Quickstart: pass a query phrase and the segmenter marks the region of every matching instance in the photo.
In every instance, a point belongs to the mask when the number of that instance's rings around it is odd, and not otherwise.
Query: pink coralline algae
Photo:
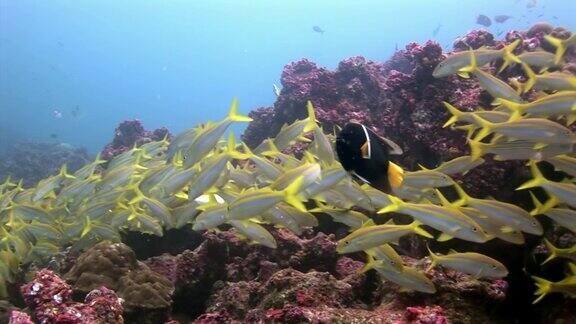
[[[117,127],[112,142],[105,146],[105,147],[101,153],[101,158],[108,160],[117,155],[132,148],[135,144],[140,145],[152,141],[162,140],[165,136],[169,136],[169,132],[167,128],[163,127],[151,131],[145,130],[140,120],[127,120],[120,123]]]
[[[9,319],[9,324],[34,324],[34,323],[29,315],[23,312],[16,310],[15,310],[11,312]]]
[[[436,80],[431,74],[435,66],[445,58],[438,43],[429,41],[423,45],[411,43],[393,55],[391,59],[383,63],[369,61],[361,57],[355,57],[342,61],[335,71],[324,69],[305,59],[287,65],[282,74],[283,90],[273,108],[262,108],[253,112],[252,116],[255,120],[248,128],[243,138],[249,146],[254,147],[266,138],[275,136],[283,124],[306,117],[305,102],[310,99],[314,104],[317,118],[327,132],[332,132],[335,126],[341,126],[352,120],[363,123],[377,132],[399,143],[404,150],[400,163],[409,170],[417,169],[419,163],[431,168],[443,161],[470,153],[463,132],[441,127],[450,116],[441,101],[450,102],[460,109],[470,111],[483,107],[490,107],[491,97],[483,91],[475,81],[462,79],[455,76]],[[492,194],[498,198],[499,184],[508,183],[517,164],[513,162],[495,164],[490,161],[484,166],[467,174],[465,183],[475,183],[474,188],[466,188],[473,193]],[[495,42],[484,32],[478,32],[466,38],[479,38],[478,44],[489,45]],[[490,181],[486,180],[485,173],[489,168],[491,175]]]
[[[39,323],[66,323],[70,324],[91,323],[123,323],[122,315],[123,311],[121,300],[114,292],[104,287],[96,289],[87,295],[84,303],[77,303],[72,300],[72,290],[70,286],[53,272],[49,270],[44,269],[37,272],[34,279],[29,283],[21,287],[21,291],[25,301],[29,308],[33,311],[34,317]]]
[[[447,324],[448,322],[447,318],[443,315],[443,309],[439,306],[430,307],[429,305],[425,307],[410,307],[406,308],[406,318],[410,323],[425,324]]]

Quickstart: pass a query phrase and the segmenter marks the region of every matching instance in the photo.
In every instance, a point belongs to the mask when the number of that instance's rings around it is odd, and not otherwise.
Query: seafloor
[[[398,286],[381,280],[374,271],[360,273],[366,258],[361,254],[340,255],[336,251],[336,241],[347,233],[347,228],[320,214],[320,225],[297,236],[288,230],[268,227],[278,244],[277,250],[247,243],[228,229],[199,233],[187,228],[167,231],[162,238],[133,232],[124,233],[121,244],[100,243],[80,255],[64,251],[47,264],[31,264],[9,287],[10,298],[0,302],[0,323],[6,323],[11,313],[11,323],[29,323],[30,318],[48,323],[231,323],[235,322],[390,323],[574,323],[576,319],[576,302],[560,294],[553,294],[533,306],[534,284],[529,274],[560,280],[563,272],[562,263],[540,264],[546,256],[540,237],[527,236],[525,245],[515,245],[498,240],[479,245],[455,239],[432,250],[445,253],[449,248],[486,253],[504,263],[511,273],[504,280],[477,280],[467,275],[439,267],[426,271],[430,263],[423,240],[413,235],[401,239],[399,248],[406,264],[424,271],[437,287],[435,294],[402,291]],[[429,167],[469,153],[464,132],[442,127],[449,115],[441,102],[446,101],[463,110],[473,111],[481,107],[490,107],[492,99],[474,80],[452,76],[436,80],[431,71],[451,52],[483,47],[500,48],[516,39],[523,40],[518,51],[539,49],[554,51],[543,39],[544,34],[566,39],[570,32],[547,24],[538,24],[526,31],[509,31],[501,41],[485,30],[474,30],[455,41],[453,49],[443,50],[437,42],[411,43],[384,62],[369,61],[362,57],[353,57],[340,62],[336,70],[327,70],[306,59],[286,65],[281,77],[282,90],[273,106],[254,109],[250,114],[253,119],[242,139],[252,148],[268,137],[275,137],[282,125],[306,117],[306,100],[314,102],[317,120],[328,130],[352,120],[361,122],[403,146],[402,166],[415,171],[419,164]],[[494,161],[487,155],[485,164],[458,178],[470,194],[514,203],[528,210],[532,207],[527,193],[513,190],[530,177],[524,161]],[[57,171],[60,163],[86,159],[83,153],[63,151],[57,164],[41,162],[56,160],[54,147],[27,145],[26,151],[4,156],[0,164],[0,179],[10,173],[30,184]],[[114,139],[102,152],[102,158],[110,158],[138,143],[162,139],[169,130],[146,131],[138,121],[125,121],[117,127]],[[541,217],[547,239],[560,247],[574,246],[576,235]],[[576,74],[576,52],[572,49],[566,53],[563,71]],[[516,66],[501,73],[501,78],[524,77],[521,67]],[[301,153],[304,146],[292,147],[295,154]]]

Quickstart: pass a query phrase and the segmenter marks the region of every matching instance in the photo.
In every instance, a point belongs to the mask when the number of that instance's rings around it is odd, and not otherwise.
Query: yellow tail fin
[[[377,213],[380,214],[388,213],[397,211],[403,203],[403,201],[401,199],[391,195],[388,195],[388,197],[391,202],[391,204],[379,210]]]
[[[558,249],[549,241],[546,239],[544,239],[544,243],[549,253],[549,257],[546,260],[542,262],[542,266],[543,265],[557,257],[557,253]]]
[[[549,35],[545,35],[547,36],[544,36],[544,39],[553,46],[556,47],[555,60],[554,64],[559,64],[561,61],[564,54],[566,50],[566,47],[564,41],[560,39],[553,37]]]
[[[232,131],[230,131],[226,149],[225,148],[225,153],[229,155],[231,157],[235,159],[242,160],[250,158],[250,154],[244,153],[239,152],[236,148],[236,142],[234,134]]]
[[[413,221],[410,225],[410,226],[415,233],[422,236],[432,239],[433,239],[433,236],[431,234],[421,227],[422,223],[418,221]]]
[[[429,267],[428,267],[426,271],[428,271],[435,267],[438,263],[438,257],[429,247],[427,243],[426,246],[430,257],[431,263]]]
[[[532,89],[536,83],[537,79],[537,77],[533,70],[526,64],[522,62],[522,66],[526,74],[528,79],[524,86],[522,90],[524,92],[526,92]]]
[[[480,141],[484,138],[492,133],[494,124],[480,117],[475,114],[471,114],[471,115],[477,124],[481,127],[482,127],[476,136],[475,141]]]
[[[513,42],[507,46],[502,49],[503,53],[503,61],[504,61],[501,67],[498,72],[499,73],[503,71],[503,70],[513,62],[517,63],[521,63],[521,61],[517,56],[513,54],[513,52],[520,42],[520,39],[518,39]]]
[[[253,119],[247,116],[239,115],[238,112],[238,100],[235,98],[232,103],[230,107],[229,113],[227,118],[231,121],[240,122],[251,122]]]
[[[534,280],[537,287],[537,289],[535,293],[533,293],[539,297],[535,299],[532,304],[536,304],[537,303],[541,300],[548,294],[551,292],[551,288],[552,282],[549,281],[535,276],[531,276]]]
[[[530,161],[529,166],[530,164],[530,169],[532,173],[533,179],[530,180],[526,182],[514,190],[522,190],[540,186],[546,182],[548,181],[543,175],[540,171],[535,161]]]
[[[468,141],[470,148],[472,161],[476,161],[477,160],[484,155],[486,146],[487,145],[479,141],[471,139],[468,140]]]
[[[307,104],[308,120],[304,128],[303,132],[308,132],[312,131],[317,127],[317,123],[314,108],[311,101],[309,100],[308,99]]]
[[[285,197],[285,201],[294,207],[301,211],[305,212],[307,211],[305,206],[301,200],[301,198],[298,194],[302,186],[304,177],[300,176],[284,190]]]
[[[452,115],[446,122],[442,127],[445,128],[457,122],[461,117],[464,113],[459,110],[458,109],[447,102],[443,101],[444,106],[445,106]]]

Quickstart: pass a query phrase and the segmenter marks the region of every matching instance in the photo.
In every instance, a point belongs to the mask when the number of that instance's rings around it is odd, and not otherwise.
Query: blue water
[[[209,1],[189,0],[0,0],[0,146],[19,140],[54,141],[49,134],[57,134],[59,140],[97,152],[112,138],[114,128],[120,121],[133,118],[142,119],[146,128],[166,127],[177,132],[207,120],[215,120],[224,116],[233,97],[240,98],[240,110],[245,113],[256,107],[272,105],[275,99],[271,84],[278,83],[284,64],[306,57],[322,66],[334,69],[340,60],[356,55],[382,61],[410,41],[424,42],[432,37],[448,48],[456,37],[481,26],[475,24],[476,15],[508,14],[515,17],[503,24],[494,24],[488,29],[495,32],[527,28],[537,21],[546,21],[576,31],[576,1],[538,1],[530,11],[525,5],[531,0],[479,1],[416,1],[260,0]],[[316,25],[325,30],[324,35],[311,30]],[[62,118],[55,118],[53,110],[62,112]],[[441,24],[436,38],[431,34]],[[76,108],[79,116],[71,116]]]

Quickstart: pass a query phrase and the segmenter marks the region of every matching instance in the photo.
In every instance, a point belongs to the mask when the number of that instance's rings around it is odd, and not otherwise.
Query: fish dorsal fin
[[[385,224],[386,225],[396,225],[393,219],[392,218],[388,220]]]
[[[452,249],[450,249],[448,253],[449,254],[454,254],[458,253],[456,250]]]
[[[447,241],[452,239],[453,237],[445,233],[442,233],[437,239],[437,241],[442,242]]]
[[[402,149],[398,144],[391,140],[382,136],[377,136],[381,143],[387,147],[388,147],[388,153],[392,155],[399,155],[403,154],[403,150]]]
[[[365,227],[374,226],[376,225],[372,219],[370,219],[367,221],[362,223],[361,227]]]

